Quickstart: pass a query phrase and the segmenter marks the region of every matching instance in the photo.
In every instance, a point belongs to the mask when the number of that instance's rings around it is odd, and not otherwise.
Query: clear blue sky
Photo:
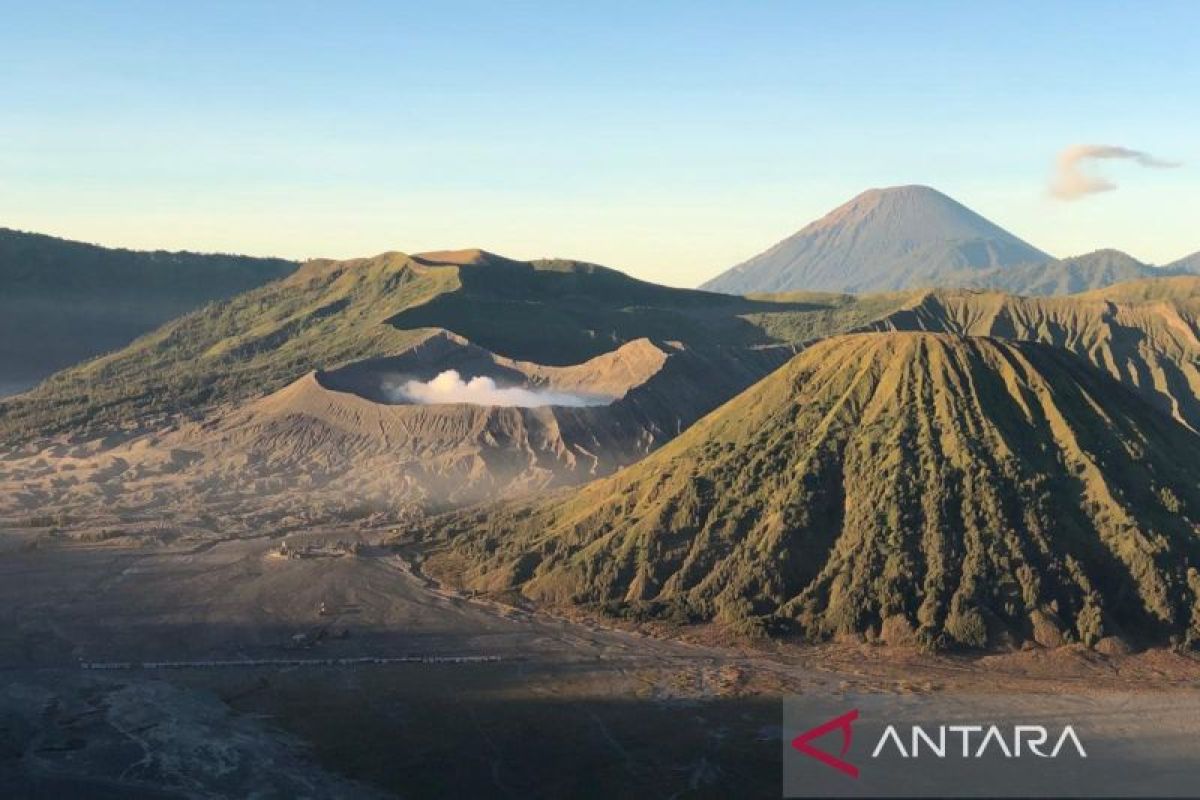
[[[1200,249],[1200,3],[840,3],[628,2],[334,3],[0,2],[0,224],[115,245],[335,257],[477,245],[519,257],[558,255],[598,261],[653,280],[691,286],[771,244],[866,187],[904,183],[932,184],[1042,248],[1061,256],[1112,245],[1148,261],[1165,262]],[[1069,203],[1048,198],[1045,187],[1056,151],[1072,143],[1116,144],[1184,163],[1178,169],[1146,169],[1124,161],[1099,165],[1120,189]]]

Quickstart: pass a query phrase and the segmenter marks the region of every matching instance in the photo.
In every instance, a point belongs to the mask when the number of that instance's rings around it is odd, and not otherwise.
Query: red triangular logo
[[[792,747],[798,751],[848,775],[853,778],[859,778],[859,769],[843,759],[851,745],[853,735],[852,724],[860,715],[856,709],[830,720],[799,735],[792,740]],[[842,745],[839,757],[813,747],[810,742],[836,730],[840,730],[842,734]]]

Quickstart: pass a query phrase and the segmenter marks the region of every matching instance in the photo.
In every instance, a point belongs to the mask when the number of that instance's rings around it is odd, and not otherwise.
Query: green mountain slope
[[[458,268],[457,288],[395,315],[388,323],[402,328],[437,327],[448,329],[483,347],[506,356],[555,365],[574,364],[634,340],[678,341],[692,347],[747,347],[807,341],[878,318],[883,313],[900,308],[913,294],[882,295],[863,300],[844,294],[808,293],[738,297],[702,291],[671,288],[641,281],[605,267],[569,260],[514,261],[478,250],[413,256],[418,263],[435,268]]]
[[[747,348],[806,339],[861,325],[912,300],[907,294],[861,302],[843,295],[794,296],[756,300],[653,285],[592,264],[568,261],[517,262],[477,250],[410,256],[399,252],[349,261],[312,261],[285,279],[176,319],[123,349],[57,375],[31,393],[0,403],[0,441],[13,441],[63,429],[143,427],[166,415],[196,416],[211,406],[270,394],[315,369],[332,369],[355,360],[396,354],[426,335],[420,329],[443,328],[503,356],[552,365],[576,364],[640,338],[683,343],[690,348]]]
[[[542,602],[599,604],[618,613],[665,613],[752,629],[791,631],[816,639],[847,633],[937,645],[977,646],[1032,638],[1048,645],[1072,638],[1091,643],[1111,633],[1145,641],[1200,634],[1200,536],[1200,438],[1150,407],[1143,399],[1066,351],[1045,345],[922,333],[878,333],[833,337],[814,346],[641,462],[567,497],[453,517],[436,525],[448,544],[430,559],[431,570],[453,566],[470,588],[488,591],[516,590]]]
[[[55,371],[128,344],[134,338],[181,314],[287,275],[298,265],[284,260],[188,253],[142,252],[107,248],[0,228],[0,395],[19,392]]]
[[[1130,282],[1070,297],[1025,298],[995,292],[942,290],[925,293],[901,310],[886,315],[865,328],[879,330],[937,331],[1043,342],[1061,347],[1078,355],[1146,396],[1154,405],[1196,430],[1200,430],[1200,277],[1172,277]]]

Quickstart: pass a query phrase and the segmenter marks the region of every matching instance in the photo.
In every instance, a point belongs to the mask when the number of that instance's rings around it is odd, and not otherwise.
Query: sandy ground
[[[293,550],[310,548],[309,558],[280,558],[278,537],[152,546],[68,541],[27,550],[17,532],[0,541],[0,659],[5,689],[0,695],[0,795],[155,796],[403,796],[588,797],[779,796],[780,697],[794,693],[1089,692],[1200,687],[1200,662],[1165,650],[1113,658],[1081,649],[1040,650],[979,657],[937,657],[852,643],[822,647],[732,646],[709,629],[684,632],[692,641],[679,641],[475,601],[430,584],[393,551],[375,545],[384,534],[322,529],[288,539]],[[436,663],[324,664],[332,658],[440,658]],[[246,665],[143,668],[142,662],[239,661]],[[339,554],[338,542],[360,541],[359,555]],[[132,668],[93,670],[82,666],[131,662]],[[291,666],[251,666],[254,660],[293,661]],[[458,656],[490,657],[488,662],[454,663]]]

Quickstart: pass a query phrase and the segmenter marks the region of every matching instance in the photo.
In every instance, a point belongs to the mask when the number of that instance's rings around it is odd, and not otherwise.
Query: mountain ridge
[[[1200,273],[1200,251],[1196,252],[1172,262],[1166,266],[1170,268],[1184,270],[1190,273]]]
[[[57,370],[127,345],[132,339],[180,315],[290,274],[298,265],[287,260],[219,254],[115,249],[39,234],[0,228],[0,341],[0,387],[0,395],[22,391]]]
[[[1079,358],[1047,344],[917,332],[848,334],[821,341],[641,462],[573,494],[441,518],[428,528],[437,543],[426,561],[435,574],[482,592],[518,592],[541,603],[593,605],[614,614],[665,614],[694,621],[718,621],[742,632],[773,631],[818,640],[844,634],[937,647],[981,647],[1030,641],[1049,646],[1075,640],[1091,645],[1110,635],[1141,642],[1200,636],[1200,546],[1191,527],[1200,521],[1200,439]]]
[[[1023,295],[1049,295],[1072,294],[1130,280],[1194,273],[1200,264],[1187,265],[1187,259],[1158,268],[1110,247],[1059,260],[1016,237],[950,197],[926,186],[902,186],[867,190],[763,252],[700,285],[704,289],[740,294],[801,290],[863,293],[928,288],[992,288]]]
[[[928,331],[1039,342],[1072,352],[1144,396],[1156,408],[1194,430],[1200,430],[1200,306],[1200,276],[1176,276],[1128,282],[1070,296],[1048,297],[1021,297],[989,289],[929,290],[912,296],[904,308],[885,314],[857,330]]]
[[[860,325],[901,304],[903,297],[861,301],[844,296],[800,296],[759,300],[654,285],[597,265],[560,259],[521,262],[497,256],[484,264],[439,264],[395,251],[372,257],[339,261],[324,259],[308,262],[286,278],[170,321],[122,349],[58,373],[30,393],[0,402],[0,440],[11,441],[68,429],[119,430],[157,424],[174,415],[195,418],[220,404],[240,402],[278,390],[313,369],[328,369],[404,351],[431,329],[445,329],[499,355],[549,366],[578,364],[640,338],[732,355],[753,348],[789,343]]]
[[[973,287],[1003,290],[1017,295],[1034,296],[1055,296],[1077,294],[1121,283],[1149,279],[1161,279],[1193,274],[1184,269],[1171,266],[1159,267],[1144,263],[1119,250],[1108,248],[1037,264],[1030,264],[1001,267],[970,273],[958,273],[944,279],[948,288],[960,288]]]

